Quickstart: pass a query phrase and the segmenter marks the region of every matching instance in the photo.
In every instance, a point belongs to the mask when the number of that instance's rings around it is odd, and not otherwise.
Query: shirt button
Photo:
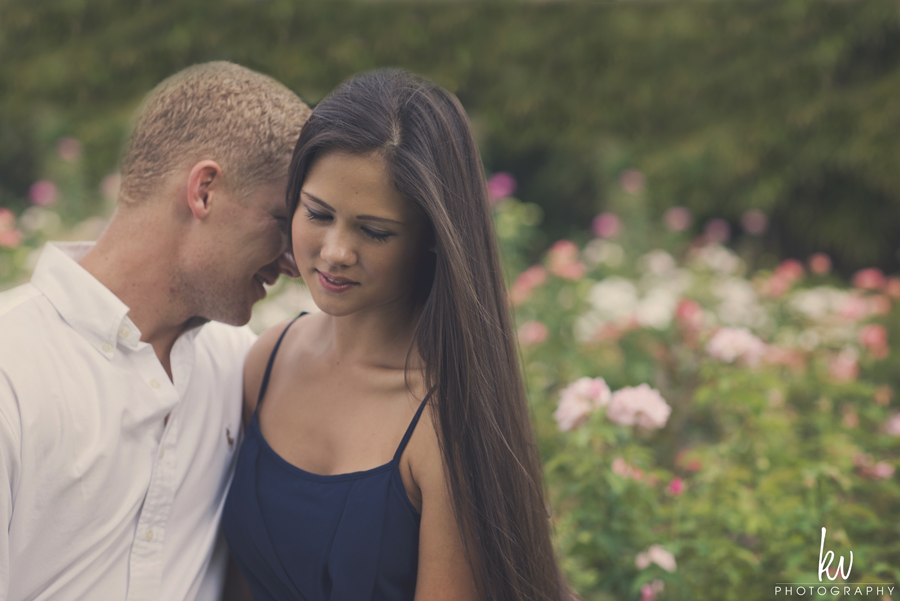
[[[160,387],[160,383],[158,380],[154,379],[153,378],[150,382],[150,386],[155,389],[157,389]]]
[[[109,343],[104,343],[102,347],[103,351],[106,353],[108,353],[112,351],[112,345]]]
[[[154,533],[152,529],[151,529],[146,532],[146,539],[149,543],[150,542],[152,541],[154,537]]]
[[[129,336],[131,332],[129,327],[125,326],[119,329],[118,334],[119,338],[125,339]]]

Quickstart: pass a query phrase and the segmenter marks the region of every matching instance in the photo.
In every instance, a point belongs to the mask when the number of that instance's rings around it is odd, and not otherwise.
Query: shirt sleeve
[[[243,326],[239,328],[239,351],[242,361],[245,359],[250,349],[255,343],[258,337],[249,326]]]
[[[19,475],[20,462],[21,432],[17,398],[10,382],[4,373],[0,370],[0,599],[7,599],[10,583],[10,566],[9,533],[13,515],[13,501]]]

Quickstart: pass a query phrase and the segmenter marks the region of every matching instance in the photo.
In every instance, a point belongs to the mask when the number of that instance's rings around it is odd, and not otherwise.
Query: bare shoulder
[[[245,427],[249,423],[256,409],[260,390],[268,362],[277,343],[286,329],[294,322],[294,318],[282,322],[265,330],[259,337],[248,353],[244,367],[244,391],[243,415]],[[306,317],[298,320],[291,328],[291,333],[284,338],[296,338],[297,331],[304,330]]]
[[[439,440],[438,425],[431,399],[423,409],[418,423],[409,441],[407,454],[409,467],[413,480],[419,489],[433,481],[444,481],[445,477]]]

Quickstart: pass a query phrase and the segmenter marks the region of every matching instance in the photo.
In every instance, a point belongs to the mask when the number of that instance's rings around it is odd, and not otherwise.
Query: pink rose
[[[884,461],[880,461],[871,468],[871,474],[877,479],[887,479],[893,476],[895,469],[893,466]]]
[[[900,278],[893,277],[888,279],[885,286],[885,290],[888,295],[892,298],[896,299],[900,299]]]
[[[695,457],[691,457],[691,451],[688,449],[684,449],[677,454],[675,458],[675,465],[680,468],[690,472],[696,472],[701,470],[703,466],[701,461]]]
[[[577,380],[561,391],[559,404],[553,415],[561,431],[568,431],[579,425],[592,412],[608,404],[610,399],[610,390],[603,378],[590,378],[584,377]]]
[[[900,413],[894,413],[888,420],[885,424],[884,429],[886,434],[893,436],[900,436]]]
[[[546,325],[538,321],[529,321],[522,324],[518,331],[518,336],[520,343],[524,346],[530,346],[544,342],[548,335],[548,329]]]
[[[11,210],[6,208],[0,207],[0,231],[12,229],[14,227],[16,220],[16,216]]]
[[[832,265],[831,259],[827,254],[819,252],[812,255],[809,260],[809,266],[811,271],[819,275],[824,275],[830,272]]]
[[[64,160],[68,162],[74,162],[78,160],[82,154],[83,148],[82,143],[77,139],[73,137],[63,137],[58,140],[56,146],[59,156]]]
[[[623,190],[630,194],[634,195],[638,194],[644,190],[646,183],[646,178],[643,173],[636,169],[626,169],[619,176],[620,185],[622,186]]]
[[[622,226],[620,219],[613,213],[606,212],[597,215],[592,222],[592,230],[595,236],[603,238],[614,238],[620,233]]]
[[[854,464],[858,469],[861,476],[875,480],[887,479],[893,476],[895,469],[892,465],[884,461],[875,462],[872,456],[868,454],[857,454],[853,459]]]
[[[868,290],[878,290],[884,288],[886,280],[880,269],[874,268],[868,268],[860,271],[855,274],[853,279],[853,283],[855,287]]]
[[[892,303],[889,296],[882,294],[876,294],[869,297],[869,313],[873,315],[886,315],[890,313],[892,309]]]
[[[791,281],[783,277],[774,276],[762,281],[761,292],[765,295],[772,298],[778,298],[787,292],[791,286]]]
[[[881,406],[888,406],[893,398],[893,389],[888,385],[882,385],[877,388],[873,396],[875,403]]]
[[[687,329],[696,331],[701,328],[705,320],[704,311],[699,303],[690,299],[681,299],[677,305],[675,315],[677,322]]]
[[[586,269],[584,265],[578,262],[566,263],[556,266],[553,270],[554,274],[565,279],[573,280],[577,280],[583,277],[586,273]]]
[[[635,562],[636,567],[642,570],[647,568],[651,563],[655,563],[668,572],[674,572],[676,569],[676,561],[673,555],[664,549],[661,545],[656,544],[651,546],[643,552],[639,553],[636,557]]]
[[[607,417],[614,423],[627,426],[636,425],[648,429],[658,429],[664,427],[671,412],[671,408],[657,390],[650,388],[646,383],[639,386],[622,388],[611,395],[607,412]]]
[[[843,302],[838,311],[838,313],[841,317],[850,321],[857,321],[868,316],[869,312],[869,307],[865,298],[855,295],[851,295]]]
[[[859,368],[857,361],[857,352],[851,348],[847,348],[832,357],[828,364],[829,373],[833,379],[842,382],[847,382],[855,380],[858,376]]]
[[[741,221],[743,229],[750,234],[756,236],[764,234],[768,227],[768,217],[761,211],[754,209],[746,211],[742,216]]]
[[[677,496],[683,493],[685,488],[684,481],[678,477],[673,478],[668,487],[668,492],[674,496]]]
[[[775,276],[778,277],[784,278],[793,283],[803,277],[804,273],[803,265],[798,261],[794,259],[786,259],[775,269]]]
[[[707,343],[706,349],[710,356],[723,362],[730,363],[740,360],[751,366],[755,366],[766,353],[767,347],[765,343],[745,328],[721,327]]]
[[[655,579],[652,581],[641,586],[641,601],[655,601],[657,595],[664,590],[664,584],[660,579]]]
[[[493,204],[512,195],[515,191],[517,187],[517,183],[515,179],[510,173],[504,172],[500,172],[493,175],[487,182],[487,187],[490,199]]]
[[[509,295],[510,300],[513,305],[519,305],[526,300],[533,290],[545,282],[547,278],[546,270],[541,266],[532,266],[523,272],[517,277],[510,290]]]
[[[8,230],[0,230],[0,247],[15,248],[19,246],[23,239],[23,234],[17,230],[12,229]]]
[[[725,242],[730,238],[731,232],[729,224],[723,219],[716,218],[707,222],[704,229],[706,240],[714,244],[721,244]]]
[[[868,349],[876,358],[881,359],[885,358],[889,353],[887,328],[880,324],[869,324],[862,327],[859,332],[859,342]]]
[[[671,231],[676,232],[682,232],[686,230],[691,226],[693,219],[690,210],[684,207],[672,207],[665,212],[664,217],[665,226]]]
[[[56,202],[58,195],[58,190],[55,184],[46,180],[41,180],[33,184],[29,189],[29,196],[33,204],[40,206],[49,206]]]
[[[763,360],[766,364],[775,365],[782,365],[788,367],[797,372],[802,372],[806,367],[806,363],[804,355],[801,350],[793,348],[786,348],[775,345],[767,345],[766,351]]]
[[[616,457],[611,464],[611,471],[622,478],[632,479],[636,481],[642,481],[644,477],[642,470],[629,464],[621,457]]]
[[[578,261],[579,249],[571,240],[561,240],[552,245],[548,252],[549,264],[549,270],[555,275],[568,279],[576,280],[582,278],[587,269]]]

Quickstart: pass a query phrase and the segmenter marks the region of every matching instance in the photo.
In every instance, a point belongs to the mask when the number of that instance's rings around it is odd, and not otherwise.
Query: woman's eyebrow
[[[403,222],[387,218],[369,215],[357,215],[355,219],[391,223],[403,226]],[[301,193],[312,201],[333,212],[336,212],[335,209],[322,200],[305,191]]]
[[[314,202],[335,213],[335,209],[322,200],[316,197],[309,193],[305,191],[300,192]]]
[[[356,218],[360,220],[365,220],[383,222],[387,222],[399,225],[405,225],[401,222],[396,220],[380,217],[368,215],[358,215]]]

